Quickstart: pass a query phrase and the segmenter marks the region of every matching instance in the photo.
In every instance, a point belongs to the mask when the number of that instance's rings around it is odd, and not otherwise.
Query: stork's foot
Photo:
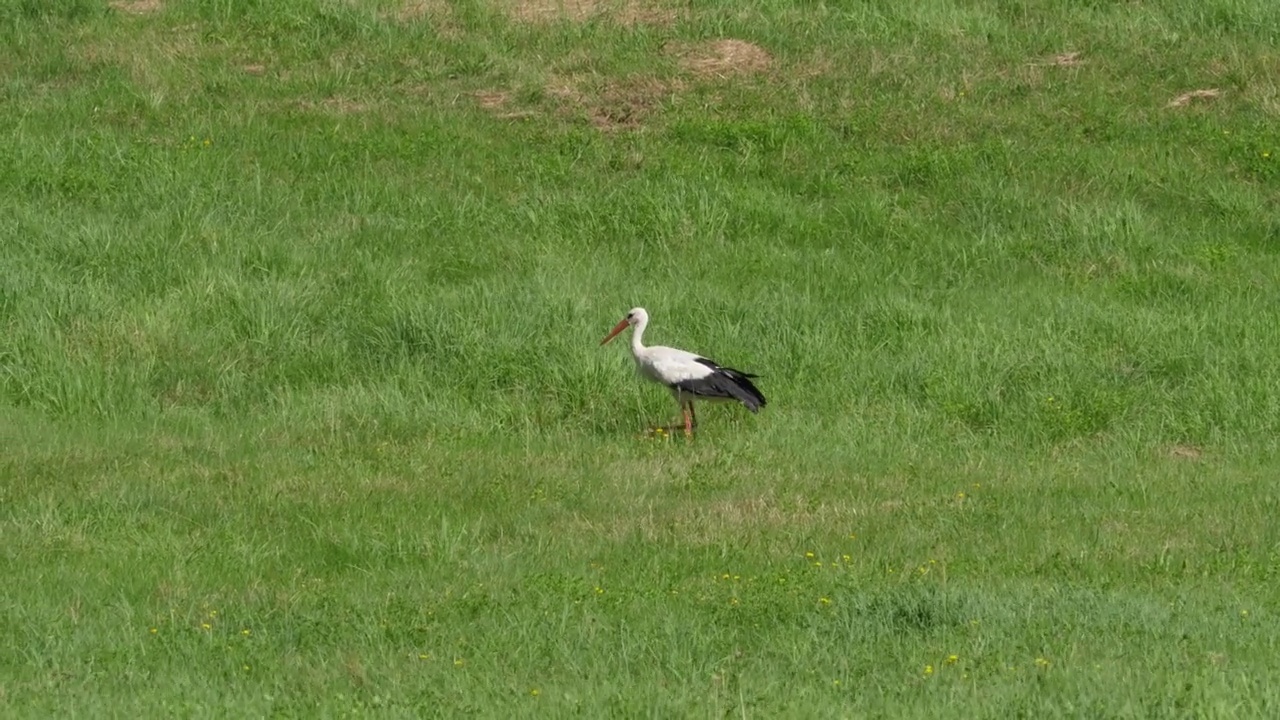
[[[687,438],[692,438],[696,425],[687,426],[683,423],[674,423],[666,425],[658,425],[648,426],[640,437],[647,439],[670,439],[680,433],[684,433]]]

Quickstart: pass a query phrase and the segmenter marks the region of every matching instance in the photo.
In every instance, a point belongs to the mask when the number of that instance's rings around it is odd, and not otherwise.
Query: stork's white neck
[[[643,343],[643,334],[647,328],[648,320],[648,316],[642,316],[633,328],[631,339],[631,349],[634,356],[639,356],[646,349]]]

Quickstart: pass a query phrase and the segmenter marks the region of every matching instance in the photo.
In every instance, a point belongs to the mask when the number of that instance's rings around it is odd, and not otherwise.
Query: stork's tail
[[[724,384],[726,390],[736,399],[754,413],[767,405],[767,400],[761,391],[751,382],[751,378],[757,378],[758,375],[743,372],[735,369],[721,367],[718,372],[728,380]]]

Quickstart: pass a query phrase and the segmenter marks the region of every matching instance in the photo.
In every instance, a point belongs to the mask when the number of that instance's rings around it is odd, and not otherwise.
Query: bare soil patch
[[[163,3],[159,0],[111,0],[108,5],[118,11],[126,13],[139,15],[157,12],[163,8]]]
[[[672,44],[667,47],[667,51],[678,58],[681,66],[687,71],[702,78],[721,79],[758,73],[766,71],[773,65],[773,59],[769,53],[759,46],[746,41],[734,39],[723,39],[704,43],[692,44]]]
[[[531,23],[547,23],[565,20],[577,22],[592,20],[603,20],[626,26],[642,24],[671,25],[678,16],[677,10],[656,0],[505,0],[510,15],[519,21]]]
[[[1179,444],[1168,448],[1167,452],[1169,456],[1175,459],[1188,460],[1199,460],[1203,455],[1202,449],[1195,446]]]
[[[1184,107],[1194,103],[1211,101],[1216,99],[1222,95],[1221,90],[1214,88],[1189,91],[1181,94],[1174,98],[1168,103],[1168,107]]]

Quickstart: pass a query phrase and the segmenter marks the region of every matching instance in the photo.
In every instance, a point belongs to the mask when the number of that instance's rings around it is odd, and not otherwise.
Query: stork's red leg
[[[690,403],[687,405],[682,406],[685,429],[685,434],[687,438],[692,438],[692,404]]]

